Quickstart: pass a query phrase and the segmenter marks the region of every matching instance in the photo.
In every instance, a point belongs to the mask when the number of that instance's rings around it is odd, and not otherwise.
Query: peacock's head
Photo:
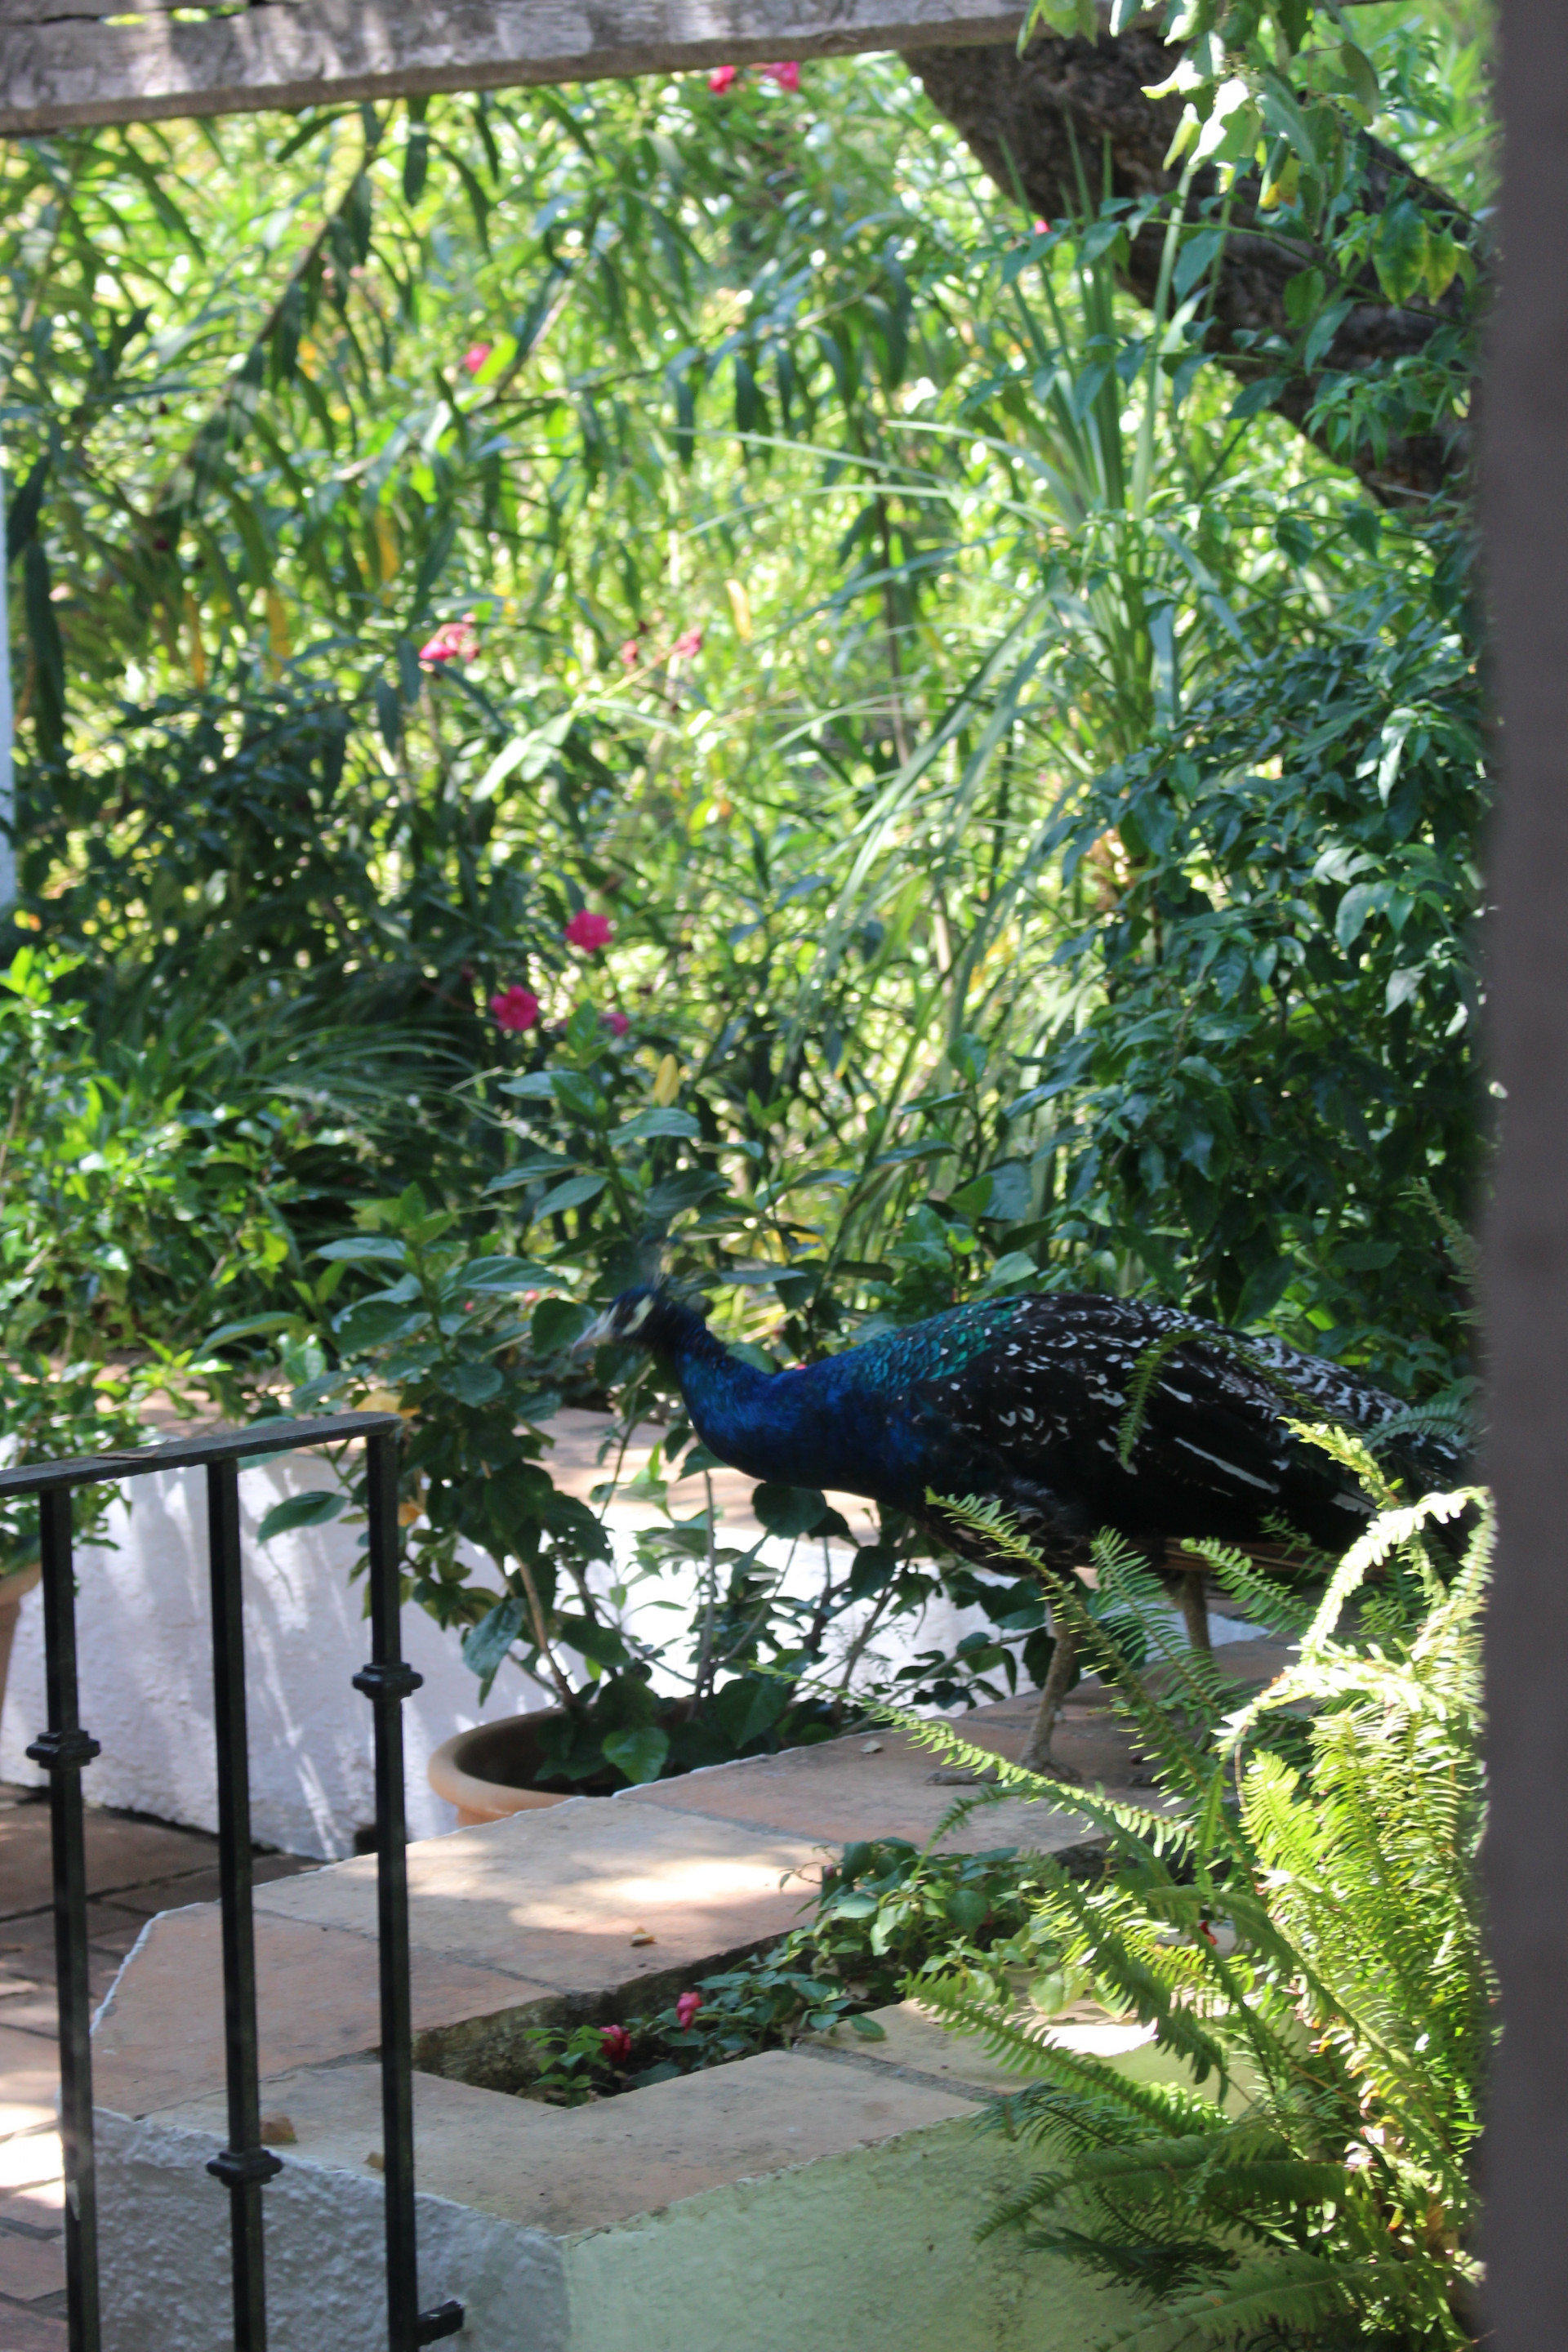
[[[681,1304],[662,1286],[640,1286],[621,1293],[586,1332],[578,1345],[584,1349],[606,1344],[638,1346],[655,1351],[675,1349],[694,1325],[699,1332],[703,1328],[689,1307]]]

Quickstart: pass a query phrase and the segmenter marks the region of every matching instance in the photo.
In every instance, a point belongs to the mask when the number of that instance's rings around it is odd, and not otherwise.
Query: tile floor
[[[0,1784],[0,2352],[67,2352],[61,2225],[62,2192],[56,2108],[58,2076],[49,1824],[47,1794]],[[153,1913],[215,1899],[218,1892],[216,1838],[127,1815],[89,1809],[86,1819],[91,1993],[95,2004],[102,1999],[125,1956]],[[258,1882],[290,1875],[315,1866],[296,1857],[268,1853],[255,1860]]]

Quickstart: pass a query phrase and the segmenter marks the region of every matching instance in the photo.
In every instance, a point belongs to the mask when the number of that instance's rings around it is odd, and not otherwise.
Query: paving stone
[[[731,1822],[834,1846],[862,1839],[897,1836],[922,1845],[932,1837],[961,1790],[931,1780],[942,1760],[901,1732],[882,1730],[729,1764],[623,1791],[611,1801],[628,1810],[650,1810]],[[1081,1817],[1056,1811],[1042,1802],[1009,1799],[982,1808],[943,1843],[952,1851],[973,1852],[1009,1845],[1039,1851],[1053,1851],[1082,1841],[1089,1832]],[[1013,1738],[1011,1727],[989,1727],[989,1744],[1001,1753]]]
[[[68,2332],[66,2319],[28,2309],[25,2305],[0,2301],[0,2352],[68,2352]]]
[[[62,2165],[60,2139],[52,2121],[48,2128],[16,2134],[0,2141],[0,2190],[17,2193],[37,2184],[59,2179]]]
[[[0,2136],[31,2129],[55,2122],[58,2066],[54,2046],[47,2038],[0,2026]]]
[[[0,1983],[0,2024],[52,2036],[58,2032],[58,2003],[53,1985],[17,1980],[14,1990]]]
[[[46,2240],[0,2227],[0,2296],[29,2301],[61,2291],[66,2284],[63,2239],[58,2236]]]
[[[64,2206],[63,2180],[58,2176],[9,2191],[0,2191],[0,2223],[43,2236],[52,2235],[59,2231]]]
[[[945,2028],[935,2015],[912,2000],[870,2011],[870,2021],[883,2028],[881,2041],[866,2040],[847,2026],[813,2038],[807,2045],[816,2054],[952,2088],[959,2095],[966,2092],[987,2095],[1018,2090],[1026,2078],[989,2055],[984,2037],[955,2033]],[[1114,2020],[1100,2014],[1058,2021],[1050,2037],[1062,2047],[1122,2059],[1152,2044],[1152,2029],[1132,2021]],[[1159,2072],[1164,2073],[1163,2053],[1150,2053],[1162,2061]]]
[[[88,1808],[84,1822],[88,1892],[100,1896],[214,1864],[216,1841],[207,1835]],[[0,1811],[0,1919],[41,1909],[53,1901],[48,1808],[22,1805]]]
[[[795,1925],[809,1892],[799,1874],[821,1865],[815,1840],[775,1836],[728,1822],[626,1805],[618,1800],[575,1800],[417,1843],[409,1850],[410,1932],[414,1948],[511,1972],[565,1994],[596,1995],[742,1953]],[[258,1892],[258,1912],[374,1934],[374,1858],[363,1856]]]
[[[128,1970],[94,2025],[94,2100],[117,2113],[138,2116],[224,2083],[221,1914],[216,1906],[167,1913],[149,1927],[134,1969]],[[375,2049],[380,2040],[379,1983],[375,1952],[359,1933],[258,1915],[256,1933],[259,2063],[265,2076]],[[550,1987],[419,1951],[412,1968],[412,2013],[416,2035],[441,2028],[456,2042],[462,2022],[552,2000]]]
[[[710,2189],[973,2114],[973,2099],[888,2074],[880,2078],[796,2053],[772,2053],[569,2111],[418,2074],[415,2078],[416,2161],[420,2190],[557,2235],[603,2228]],[[288,2111],[299,2141],[283,2158],[373,2173],[365,2159],[382,2149],[379,2071],[348,2065],[269,2083],[267,2102]],[[216,2098],[160,2114],[157,2122],[215,2132],[224,2129],[224,2105]]]
[[[218,1901],[221,1890],[218,1868],[216,1862],[209,1866],[124,1890],[116,1895],[116,1906],[145,1918],[184,1906]],[[312,1872],[320,1866],[315,1861],[291,1855],[264,1854],[252,1857],[252,1884],[258,1886]]]

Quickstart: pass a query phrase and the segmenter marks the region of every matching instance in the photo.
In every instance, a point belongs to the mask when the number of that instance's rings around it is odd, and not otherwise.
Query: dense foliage
[[[1444,509],[1386,513],[1204,355],[1235,176],[1259,166],[1278,240],[1316,254],[1260,366],[1307,364],[1367,270],[1403,301],[1447,306],[1418,366],[1322,382],[1345,451],[1465,408],[1488,164],[1466,9],[1358,9],[1362,47],[1307,5],[1191,24],[1192,159],[1185,204],[1098,196],[1094,157],[1068,215],[1020,222],[892,58],[751,74],[97,131],[8,149],[0,245],[25,958],[4,1040],[16,1114],[5,1170],[11,1441],[33,1453],[82,1441],[83,1410],[197,1379],[256,1407],[394,1396],[405,1411],[410,1587],[465,1639],[482,1682],[512,1645],[570,1702],[563,1769],[637,1776],[825,1727],[878,1679],[877,1641],[939,1592],[987,1612],[959,1656],[921,1655],[904,1687],[943,1699],[1039,1670],[1049,1645],[1033,1585],[919,1559],[901,1528],[847,1549],[822,1497],[783,1489],[758,1506],[796,1568],[665,1507],[690,1433],[665,1422],[635,1581],[682,1596],[668,1641],[634,1634],[599,1517],[553,1486],[544,1433],[559,1401],[612,1407],[605,1483],[632,1423],[671,1404],[631,1361],[572,1353],[597,1301],[658,1265],[710,1294],[729,1332],[783,1361],[986,1290],[1030,1284],[1145,1288],[1342,1357],[1419,1396],[1464,1375],[1466,1325],[1436,1234],[1467,1215],[1481,1149],[1468,946],[1482,793],[1463,518]],[[1360,133],[1369,123],[1468,213],[1369,205]],[[1145,230],[1164,239],[1152,310],[1127,299],[1124,263]],[[847,1679],[832,1704],[789,1698],[789,1682],[834,1655]],[[699,1702],[678,1721],[649,1693],[653,1671]]]

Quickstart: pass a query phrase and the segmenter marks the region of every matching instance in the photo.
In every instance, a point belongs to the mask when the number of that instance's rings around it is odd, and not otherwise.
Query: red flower
[[[637,667],[640,658],[640,651],[637,639],[633,637],[626,641],[619,649],[619,657],[622,664],[628,671]]]
[[[461,364],[469,376],[476,376],[482,369],[493,348],[490,343],[474,343],[464,352]]]
[[[613,936],[614,927],[608,919],[602,915],[583,909],[574,915],[565,927],[563,936],[568,945],[591,952],[608,944]]]
[[[540,1001],[532,992],[521,984],[514,984],[490,998],[489,1007],[491,1016],[503,1031],[521,1033],[531,1028],[537,1023],[541,1010]]]
[[[714,68],[709,76],[708,86],[711,92],[721,95],[727,93],[738,78],[738,68],[730,65],[722,65]]]
[[[624,2025],[613,2024],[601,2028],[601,2037],[605,2056],[613,2066],[624,2066],[631,2058],[632,2045],[630,2034]]]
[[[462,620],[447,623],[438,627],[419,651],[419,660],[428,665],[439,665],[454,659],[469,660],[479,654],[480,641],[471,615],[466,615]]]
[[[613,1010],[601,1014],[602,1023],[617,1039],[627,1034],[630,1025],[628,1017],[617,1010]]]
[[[676,640],[671,649],[672,657],[683,657],[694,656],[700,651],[703,640],[701,630],[693,628],[683,632]]]
[[[689,2030],[702,2006],[701,1995],[694,1990],[688,1990],[679,1996],[675,2005],[678,2021],[681,2030]]]
[[[761,65],[758,69],[761,75],[776,82],[781,89],[792,93],[798,93],[801,84],[801,67],[796,61],[781,61]]]

